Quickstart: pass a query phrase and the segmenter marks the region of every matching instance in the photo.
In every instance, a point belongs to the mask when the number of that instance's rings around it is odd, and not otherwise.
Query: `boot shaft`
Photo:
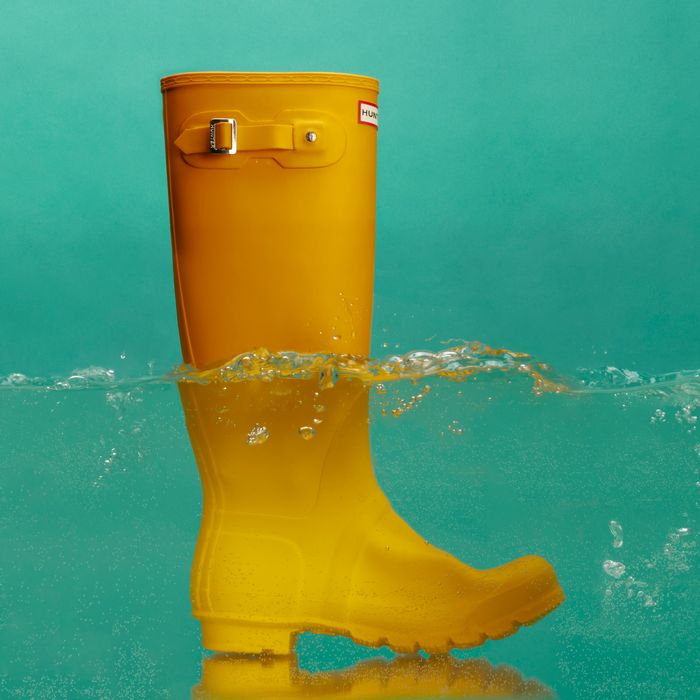
[[[359,76],[317,73],[191,73],[166,77],[162,82],[175,282],[181,341],[185,361],[201,369],[226,361],[244,351],[259,347],[306,352],[369,353],[374,255],[377,81]]]

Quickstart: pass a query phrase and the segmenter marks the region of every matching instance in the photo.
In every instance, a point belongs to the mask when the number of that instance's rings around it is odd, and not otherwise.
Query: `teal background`
[[[136,372],[152,359],[167,369],[179,359],[172,289],[159,79],[164,75],[187,70],[332,70],[374,75],[381,80],[375,345],[378,353],[385,335],[406,350],[427,345],[425,338],[467,337],[531,352],[564,369],[612,363],[656,372],[697,366],[700,346],[700,286],[697,276],[700,137],[700,5],[696,2],[493,2],[453,1],[219,2],[214,9],[196,2],[29,2],[4,3],[0,25],[0,83],[2,87],[0,201],[4,266],[0,279],[1,371],[60,372],[88,364],[112,365],[127,351],[127,371]]]
[[[608,364],[653,373],[700,367],[700,196],[700,2],[511,2],[354,0],[346,2],[6,2],[0,12],[0,222],[3,262],[0,278],[0,374],[59,375],[90,365],[113,367],[121,378],[168,370],[180,360],[171,270],[159,78],[187,70],[331,70],[372,75],[380,79],[377,270],[373,354],[441,347],[439,340],[462,337],[533,353],[564,373]],[[696,525],[699,447],[693,425],[672,417],[684,405],[697,414],[698,390],[668,399],[602,396],[533,398],[525,384],[496,386],[488,382],[473,390],[440,384],[419,411],[396,422],[373,415],[378,478],[402,515],[431,540],[477,566],[490,566],[535,550],[553,560],[569,596],[566,606],[537,625],[480,651],[556,688],[562,698],[688,698],[699,688],[694,618],[698,589],[692,548],[672,539],[674,528]],[[199,486],[173,385],[137,391],[119,411],[100,392],[0,394],[2,608],[0,694],[28,697],[186,697],[199,675],[201,652],[187,597],[187,576],[198,520]],[[620,557],[657,594],[658,606],[647,610],[619,588],[606,608],[603,559]],[[308,668],[341,666],[368,654],[340,641],[330,645],[304,641]],[[622,554],[611,548],[607,521],[619,518],[629,534]],[[103,489],[93,487],[114,447],[119,457]],[[468,428],[462,438],[442,433],[453,418]],[[669,412],[664,424],[649,423],[657,407]]]

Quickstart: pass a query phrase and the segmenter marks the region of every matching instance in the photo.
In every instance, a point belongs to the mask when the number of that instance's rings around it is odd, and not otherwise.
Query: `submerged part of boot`
[[[553,694],[548,688],[535,680],[525,680],[517,670],[506,666],[494,666],[482,659],[458,660],[448,655],[436,656],[427,659],[420,656],[398,657],[391,661],[380,659],[368,660],[339,671],[312,673],[299,669],[295,656],[269,656],[218,655],[203,659],[201,684],[193,689],[192,697],[197,700],[224,700],[260,698],[267,700],[301,697],[340,698],[394,698],[461,697],[509,697],[551,698]]]
[[[181,394],[204,488],[204,515],[192,575],[193,612],[202,622],[204,647],[219,651],[288,653],[297,633],[304,631],[345,634],[360,643],[376,646],[386,644],[399,653],[422,649],[434,653],[478,645],[488,638],[501,638],[542,617],[564,599],[551,565],[537,556],[527,556],[495,569],[477,570],[429,544],[395,513],[375,479],[368,444],[368,389],[361,381],[344,379],[322,392],[312,380],[277,379],[219,384],[182,384]]]

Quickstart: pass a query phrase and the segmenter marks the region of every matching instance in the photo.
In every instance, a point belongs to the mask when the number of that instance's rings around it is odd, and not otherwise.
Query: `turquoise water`
[[[700,370],[653,377],[609,367],[565,380],[528,358],[442,351],[376,361],[371,367],[413,377],[374,385],[371,414],[374,458],[378,479],[398,512],[427,539],[481,569],[530,553],[539,553],[553,562],[568,598],[558,610],[512,637],[453,655],[511,667],[523,678],[566,698],[591,697],[689,698],[696,691],[695,624],[697,585],[697,506],[700,483]],[[186,697],[199,680],[204,652],[189,611],[188,579],[201,505],[200,489],[175,386],[182,373],[128,379],[115,370],[94,367],[50,380],[11,375],[0,380],[0,415],[10,464],[3,478],[3,527],[8,543],[3,552],[4,647],[0,688],[7,697]],[[349,640],[306,634],[298,642],[300,668],[315,673],[344,669],[365,658],[395,656],[389,651],[359,647]],[[217,375],[229,381],[240,378],[240,364]],[[293,358],[282,365],[286,374],[307,362]],[[544,372],[549,384],[531,378],[533,368]],[[337,372],[354,371],[340,361]]]
[[[536,395],[526,374],[486,374],[463,384],[431,376],[432,391],[415,409],[396,418],[381,412],[416,392],[407,379],[374,396],[373,439],[377,476],[399,512],[430,540],[477,566],[493,565],[524,553],[541,552],[555,564],[569,598],[561,608],[538,624],[463,656],[509,665],[566,698],[690,698],[699,687],[694,619],[697,615],[698,392],[694,372],[700,365],[700,197],[700,91],[700,5],[693,1],[435,1],[239,2],[211,7],[193,2],[7,2],[0,23],[0,75],[4,108],[0,116],[0,226],[4,273],[0,277],[0,376],[39,377],[38,386],[0,389],[1,516],[0,694],[12,697],[187,697],[201,675],[197,624],[190,618],[187,583],[200,506],[200,489],[173,379],[160,380],[179,360],[170,252],[159,77],[186,70],[333,70],[373,75],[381,79],[376,290],[372,356],[383,357],[465,336],[535,354],[582,391]],[[376,652],[310,635],[300,640],[300,663],[311,672],[345,667]],[[114,369],[118,387],[93,377],[91,390],[47,389],[79,367]],[[619,579],[605,572],[605,561],[625,564]],[[622,525],[623,547],[615,547],[610,521]]]

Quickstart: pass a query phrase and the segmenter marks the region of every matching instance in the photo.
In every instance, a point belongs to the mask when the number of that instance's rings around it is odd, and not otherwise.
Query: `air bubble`
[[[623,546],[623,529],[620,523],[612,519],[609,523],[609,528],[611,533],[613,537],[613,541],[612,546],[619,549]]]
[[[303,426],[298,429],[299,435],[305,440],[310,440],[316,436],[316,432],[314,428],[310,426]]]
[[[624,575],[626,571],[626,566],[622,563],[611,560],[607,560],[603,562],[603,568],[606,574],[616,579],[620,579]]]
[[[250,445],[261,445],[269,439],[269,432],[266,426],[256,423],[247,435],[247,443]]]
[[[464,429],[457,420],[452,420],[447,428],[450,432],[456,435],[464,435]]]
[[[666,418],[666,412],[661,409],[656,409],[654,413],[650,419],[650,423],[665,422]]]
[[[8,375],[3,383],[6,383],[12,385],[19,385],[24,384],[28,382],[28,377],[21,373],[12,373]]]

